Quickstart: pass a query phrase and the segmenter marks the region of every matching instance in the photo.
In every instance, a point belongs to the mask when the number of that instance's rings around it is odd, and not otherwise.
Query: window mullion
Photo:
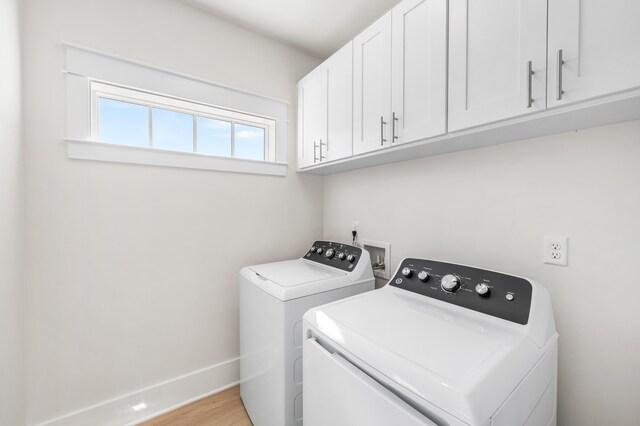
[[[196,153],[198,152],[198,135],[197,116],[193,114],[193,152]]]
[[[235,157],[235,150],[236,152],[235,145],[235,123],[233,122],[231,122],[231,157]]]
[[[149,146],[152,147],[153,147],[153,134],[152,115],[152,108],[150,107],[148,107],[149,123],[148,122],[149,128],[149,132],[148,130],[149,138]]]

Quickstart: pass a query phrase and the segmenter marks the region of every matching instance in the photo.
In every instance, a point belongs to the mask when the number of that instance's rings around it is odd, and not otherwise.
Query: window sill
[[[257,174],[277,176],[286,176],[288,165],[284,163],[280,163],[233,158],[212,156],[194,153],[190,153],[112,144],[102,142],[71,139],[67,139],[68,158],[72,159],[87,160],[133,164],[217,171]]]

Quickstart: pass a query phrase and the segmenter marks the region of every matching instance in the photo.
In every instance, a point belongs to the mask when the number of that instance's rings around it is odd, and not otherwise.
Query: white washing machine
[[[374,279],[369,253],[361,248],[333,242],[317,241],[302,258],[288,261],[245,267],[240,272],[239,284],[240,306],[240,379],[241,397],[254,426],[286,426],[302,424],[302,315],[310,308],[374,289]]]
[[[428,260],[407,258],[402,261],[392,279],[381,289],[312,309],[304,315],[304,426],[331,426],[362,425],[375,426],[400,425],[547,426],[556,424],[557,365],[557,336],[549,294],[546,289],[531,280],[477,268]]]

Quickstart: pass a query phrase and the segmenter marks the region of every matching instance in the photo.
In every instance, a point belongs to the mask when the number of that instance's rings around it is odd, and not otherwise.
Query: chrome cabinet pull
[[[392,143],[394,143],[398,138],[398,136],[396,136],[396,123],[399,119],[396,117],[396,113],[394,111],[392,114]]]
[[[318,160],[318,157],[316,155],[317,147],[318,147],[316,142],[314,140],[314,162],[315,164]]]
[[[527,66],[527,74],[528,72],[527,79],[528,83],[527,94],[527,108],[531,108],[531,107],[534,102],[532,98],[532,77],[535,73],[532,68],[532,61],[528,61]]]
[[[384,138],[384,125],[388,124],[384,121],[384,119],[382,115],[380,118],[381,136],[381,145],[382,147],[387,140],[385,139]]]
[[[563,51],[561,48],[557,53],[557,89],[556,98],[558,101],[562,99],[564,93],[563,89],[562,76],[564,62],[563,57]]]
[[[320,161],[321,161],[327,158],[325,157],[327,156],[323,156],[323,151],[322,147],[323,145],[326,146],[326,142],[322,142],[322,139],[320,139],[319,147],[320,153]]]

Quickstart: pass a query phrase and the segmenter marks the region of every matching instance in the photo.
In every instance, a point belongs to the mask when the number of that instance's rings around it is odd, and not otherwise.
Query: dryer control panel
[[[533,288],[530,282],[525,279],[500,273],[467,266],[415,258],[408,258],[403,260],[394,277],[389,281],[389,285],[493,316],[524,325],[528,323]]]
[[[324,241],[316,241],[310,248],[303,258],[309,260],[340,269],[348,272],[353,270],[360,259],[362,252],[361,248],[340,243]]]

